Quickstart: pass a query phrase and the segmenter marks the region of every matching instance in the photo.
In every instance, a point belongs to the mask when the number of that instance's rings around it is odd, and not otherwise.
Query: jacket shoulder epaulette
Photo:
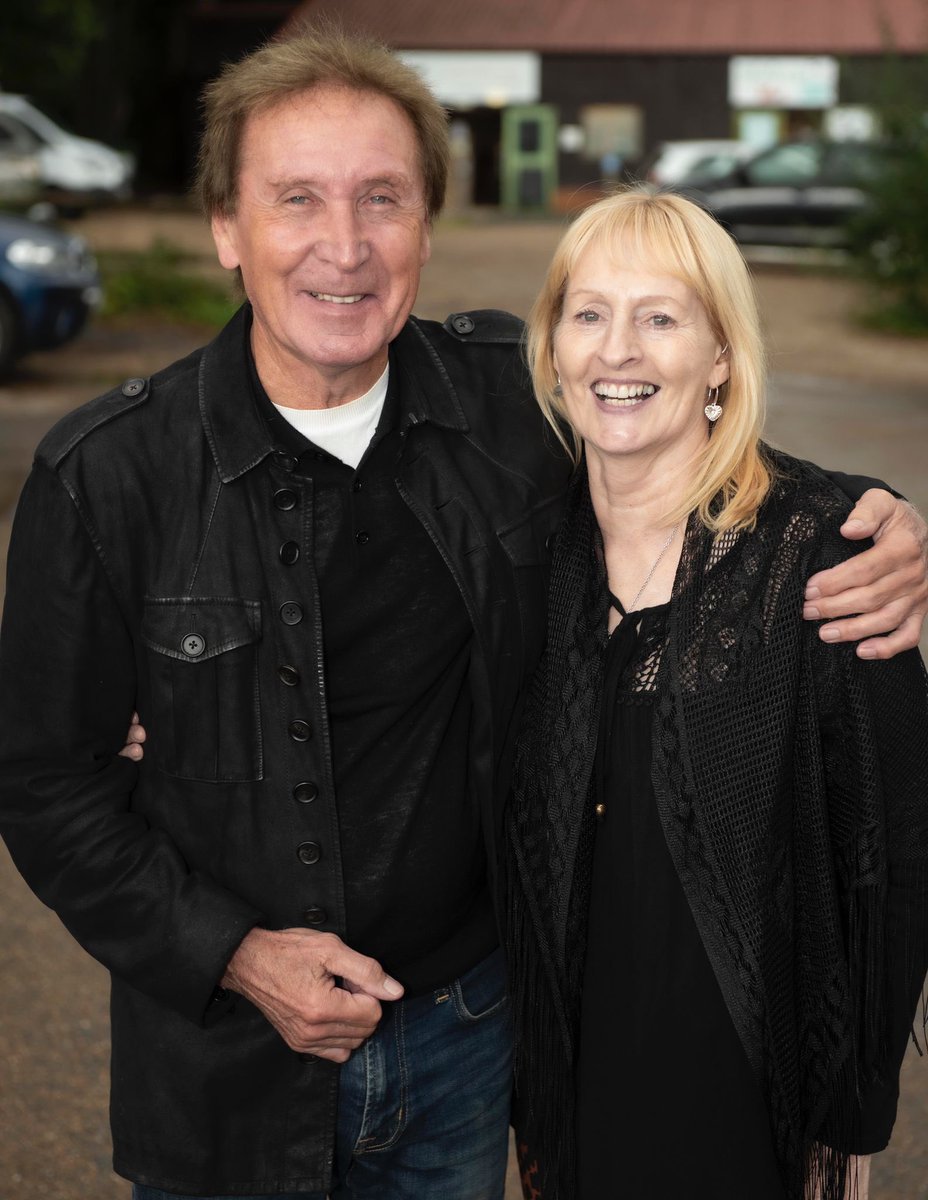
[[[482,309],[450,314],[443,324],[443,329],[461,342],[517,344],[521,342],[524,330],[524,325],[521,319],[506,311],[493,309]]]
[[[79,443],[96,430],[146,403],[151,393],[151,384],[148,378],[134,377],[71,412],[61,419],[42,439],[36,451],[36,458],[55,469]]]

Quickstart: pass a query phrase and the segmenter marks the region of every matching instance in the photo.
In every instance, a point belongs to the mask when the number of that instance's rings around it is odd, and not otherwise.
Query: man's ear
[[[223,214],[215,214],[211,220],[211,230],[220,264],[226,269],[233,270],[240,266],[240,261],[238,253],[234,217]]]

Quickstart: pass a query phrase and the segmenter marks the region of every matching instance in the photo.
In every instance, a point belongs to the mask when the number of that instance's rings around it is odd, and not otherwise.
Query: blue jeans
[[[508,1148],[511,1078],[511,1032],[502,953],[497,951],[453,983],[425,995],[385,1005],[379,1028],[341,1069],[335,1159],[337,1175],[330,1200],[503,1200]],[[326,1200],[322,1194],[301,1192],[270,1196],[212,1197],[208,1200]],[[132,1200],[194,1200],[135,1184]]]

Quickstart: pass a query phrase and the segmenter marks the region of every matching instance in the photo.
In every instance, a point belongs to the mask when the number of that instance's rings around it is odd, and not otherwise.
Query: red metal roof
[[[928,4],[923,0],[659,0],[655,3],[635,0],[446,0],[308,0],[299,7],[290,22],[321,17],[334,18],[346,28],[365,31],[402,50],[532,50],[550,54],[563,53],[746,54],[797,53],[860,54],[879,53],[890,47],[908,53],[928,50]]]

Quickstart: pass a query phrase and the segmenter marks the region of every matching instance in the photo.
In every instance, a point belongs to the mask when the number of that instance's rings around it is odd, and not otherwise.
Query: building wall
[[[542,62],[542,100],[558,107],[562,124],[579,124],[581,108],[593,104],[639,105],[643,115],[643,153],[664,139],[731,137],[731,117],[727,99],[727,56],[700,57],[668,56],[545,56]],[[598,164],[575,153],[560,153],[560,177],[562,185],[581,184],[598,177]]]

